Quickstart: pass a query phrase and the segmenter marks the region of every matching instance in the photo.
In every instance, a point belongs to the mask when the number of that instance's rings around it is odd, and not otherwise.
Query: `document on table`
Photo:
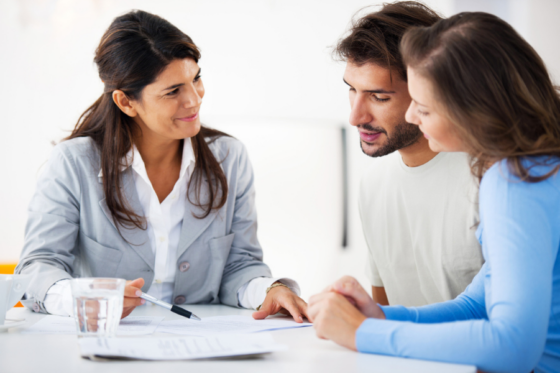
[[[278,317],[261,320],[256,320],[249,316],[242,316],[236,315],[231,316],[202,317],[202,321],[196,321],[187,319],[164,321],[157,327],[156,332],[161,333],[168,333],[186,335],[208,336],[213,335],[237,333],[235,334],[261,332],[282,329],[306,327],[313,325],[309,322],[297,323],[290,317]]]
[[[68,317],[49,315],[43,318],[33,325],[22,330],[21,333],[36,334],[77,334],[76,325],[73,317]],[[158,326],[165,317],[130,316],[121,320],[117,331],[117,335],[125,336],[130,335],[146,335],[153,334]]]
[[[236,356],[243,356],[268,353],[287,349],[287,346],[276,344],[271,335],[264,333],[263,334],[214,336],[205,338],[193,337],[163,338],[83,338],[78,340],[82,357],[91,358],[121,358],[151,360],[181,360]]]

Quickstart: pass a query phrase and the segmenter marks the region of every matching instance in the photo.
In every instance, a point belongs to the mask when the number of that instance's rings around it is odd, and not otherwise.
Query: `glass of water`
[[[79,278],[71,280],[71,286],[74,303],[74,316],[77,327],[79,337],[112,337],[116,336],[117,329],[120,321],[123,309],[123,304],[124,290],[126,282],[124,279],[110,278]]]

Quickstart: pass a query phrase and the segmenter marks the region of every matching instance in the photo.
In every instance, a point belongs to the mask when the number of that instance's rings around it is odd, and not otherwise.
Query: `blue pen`
[[[190,319],[195,319],[193,320],[201,321],[201,319],[193,313],[180,307],[164,302],[153,297],[143,292],[140,298],[167,309],[175,313]]]

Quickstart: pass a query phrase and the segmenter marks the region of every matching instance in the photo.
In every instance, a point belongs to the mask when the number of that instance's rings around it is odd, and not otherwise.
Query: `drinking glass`
[[[124,291],[126,281],[124,279],[110,278],[79,278],[71,280],[71,286],[74,303],[74,316],[79,337],[112,337],[116,336],[117,329],[122,315]]]

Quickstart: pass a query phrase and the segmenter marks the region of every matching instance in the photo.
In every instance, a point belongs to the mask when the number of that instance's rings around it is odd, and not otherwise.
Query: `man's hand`
[[[316,331],[318,337],[324,339],[329,339],[345,347],[353,350],[357,350],[355,340],[356,331],[362,323],[367,317],[351,304],[346,297],[335,292],[323,292],[310,298],[309,308],[308,313]]]
[[[336,292],[346,297],[351,304],[358,308],[359,311],[367,317],[372,318],[385,319],[385,316],[382,310],[355,278],[349,276],[345,276],[340,279],[325,289],[324,292]]]
[[[259,311],[254,312],[252,315],[254,319],[263,319],[270,315],[273,315],[279,312],[286,315],[291,315],[297,323],[303,322],[303,316],[309,318],[307,312],[307,303],[299,297],[288,288],[283,286],[278,286],[271,289],[268,293]]]
[[[144,284],[144,278],[139,278],[131,281],[127,281],[124,292],[123,309],[121,318],[127,317],[134,309],[136,307],[145,303],[145,299],[139,298],[142,292],[141,289]]]

